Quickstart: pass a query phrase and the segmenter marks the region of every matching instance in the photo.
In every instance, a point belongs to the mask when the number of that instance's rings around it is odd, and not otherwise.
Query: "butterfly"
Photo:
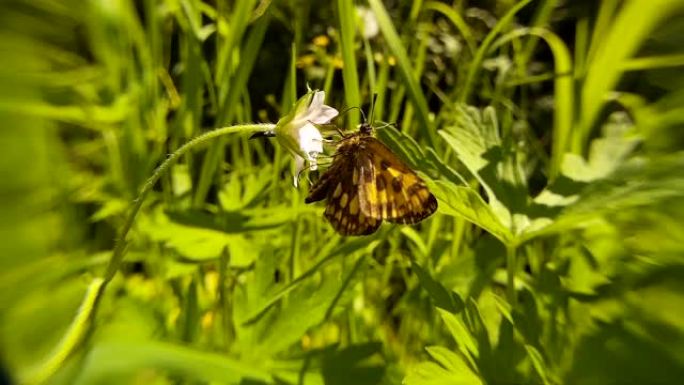
[[[333,156],[333,162],[323,175],[314,183],[304,203],[310,203],[327,199],[324,216],[338,233],[345,235],[368,235],[374,233],[379,227],[383,220],[395,223],[408,224],[418,223],[435,212],[438,206],[436,198],[430,192],[422,179],[385,145],[372,135],[373,127],[365,122],[357,132],[341,139]]]

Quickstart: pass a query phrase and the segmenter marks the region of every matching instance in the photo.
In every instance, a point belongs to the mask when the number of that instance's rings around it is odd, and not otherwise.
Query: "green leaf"
[[[460,355],[444,347],[438,346],[431,346],[426,348],[428,353],[438,364],[431,362],[422,362],[409,370],[403,384],[412,385],[435,384],[460,385],[477,385],[482,384],[481,380],[472,370]]]
[[[641,0],[627,2],[624,7],[620,7],[616,15],[607,19],[611,25],[604,24],[602,32],[594,35],[591,44],[591,50],[585,78],[581,92],[581,104],[582,118],[577,135],[579,143],[577,150],[581,150],[585,142],[589,137],[593,125],[607,100],[606,96],[615,87],[623,73],[623,65],[652,35],[660,26],[663,21],[684,7],[684,2],[679,1],[661,0],[646,1]]]
[[[378,246],[383,235],[382,231],[379,231],[371,236],[348,241],[334,247],[327,255],[323,257],[314,265],[276,293],[270,295],[257,309],[253,309],[248,313],[239,318],[239,324],[249,324],[255,322],[267,312],[270,308],[281,300],[289,293],[300,285],[307,279],[319,271],[322,267],[336,258],[342,256],[348,256],[355,252],[362,250],[369,253]]]
[[[464,303],[458,294],[445,288],[442,284],[437,281],[426,271],[414,261],[412,261],[412,269],[418,276],[421,285],[429,294],[436,307],[443,309],[452,313],[459,313],[464,307]]]
[[[470,250],[461,254],[451,263],[442,267],[440,271],[440,281],[446,286],[450,288],[459,294],[461,298],[468,298],[470,297],[479,298],[482,292],[493,284],[495,274],[505,260],[506,250],[501,241],[488,234],[482,234]]]
[[[492,107],[488,107],[480,111],[476,108],[462,105],[455,105],[453,121],[447,122],[444,130],[438,132],[446,142],[456,153],[459,159],[479,182],[485,190],[489,205],[501,223],[515,233],[526,226],[527,221],[523,214],[527,210],[528,200],[526,181],[519,156],[514,150],[515,146],[511,143],[505,146],[500,136],[496,114]]]
[[[530,227],[523,236],[524,241],[538,236],[552,234],[586,226],[596,220],[609,215],[651,207],[670,201],[674,201],[684,197],[684,176],[678,171],[684,168],[684,154],[676,154],[670,156],[655,158],[650,160],[634,159],[625,163],[613,172],[609,177],[594,181],[582,190],[575,201],[562,209],[552,222],[548,221],[543,225]]]
[[[565,176],[573,180],[583,182],[590,182],[607,177],[617,169],[633,151],[639,142],[639,138],[632,133],[633,125],[627,116],[623,113],[612,113],[608,121],[603,127],[603,136],[592,141],[587,161],[575,154],[565,154],[561,170]]]
[[[431,145],[435,145],[436,139],[434,126],[429,117],[429,109],[423,92],[420,88],[418,80],[416,78],[415,71],[406,51],[405,46],[398,34],[386,9],[382,2],[378,0],[369,0],[369,4],[375,15],[379,27],[388,45],[390,50],[397,60],[397,67],[407,88],[409,97],[414,105],[423,135]]]
[[[470,376],[466,375],[462,378],[452,372],[433,362],[421,362],[410,369],[403,381],[403,384],[410,385],[479,385],[483,382],[477,378],[474,379]]]
[[[479,355],[479,351],[477,343],[473,338],[463,321],[456,315],[444,310],[438,309],[439,314],[456,342],[460,352],[467,358],[469,363],[474,366],[475,361]]]
[[[415,139],[396,129],[393,125],[388,124],[375,130],[375,135],[384,143],[392,149],[394,153],[398,155],[403,160],[414,170],[418,170],[430,175],[434,175],[435,171],[430,164],[426,162],[424,152]]]
[[[354,384],[367,385],[371,385],[380,383],[385,372],[385,366],[381,357],[382,351],[382,345],[377,342],[371,342],[369,343],[354,345],[338,350],[326,351],[323,357],[322,368],[322,375],[326,385],[343,385],[348,384],[350,379],[353,379]]]
[[[478,193],[469,187],[457,186],[452,183],[448,182],[437,181],[433,182],[428,180],[427,183],[431,191],[439,201],[439,211],[444,214],[461,217],[482,228],[490,233],[506,244],[512,240],[511,232],[502,224],[492,210],[483,200]]]
[[[263,209],[245,210],[212,214],[197,210],[178,211],[164,213],[160,207],[150,215],[142,216],[139,223],[140,230],[154,241],[163,242],[165,246],[174,249],[184,258],[194,261],[203,261],[217,259],[226,247],[229,251],[231,256],[231,266],[246,266],[252,263],[257,254],[256,252],[247,253],[249,242],[242,233],[263,230],[273,229],[291,221],[296,214],[291,210]]]
[[[281,351],[298,341],[312,327],[321,323],[324,319],[328,309],[342,284],[340,280],[324,277],[321,285],[311,283],[301,286],[291,293],[285,306],[276,313],[273,321],[264,318],[268,325],[259,341],[259,346],[254,346],[253,349],[272,355]]]
[[[540,377],[545,385],[549,385],[550,383],[547,375],[546,366],[544,360],[542,356],[537,349],[530,345],[525,344],[525,348],[527,353],[530,358],[535,369],[537,373]]]
[[[268,382],[273,381],[269,372],[252,364],[233,359],[223,354],[210,353],[165,342],[139,341],[126,341],[121,342],[109,341],[96,344],[86,358],[83,369],[76,382],[80,384],[87,384],[98,383],[106,379],[127,374],[135,374],[142,370],[159,369],[178,375],[182,375],[197,381],[238,382],[242,379],[249,379]]]
[[[268,192],[268,188],[273,180],[269,177],[274,173],[272,167],[268,166],[260,168],[258,172],[242,175],[238,172],[233,172],[229,174],[228,179],[218,194],[219,201],[223,209],[228,212],[237,211],[246,207],[252,206],[257,202],[263,199]]]
[[[357,18],[354,6],[352,0],[337,0],[337,8],[339,20],[340,32],[340,47],[342,59],[345,64],[342,68],[343,83],[345,99],[347,106],[361,106],[360,89],[360,85],[358,77],[355,49],[356,24],[355,22]],[[352,111],[348,123],[348,128],[355,128],[359,120],[359,115],[358,111]]]

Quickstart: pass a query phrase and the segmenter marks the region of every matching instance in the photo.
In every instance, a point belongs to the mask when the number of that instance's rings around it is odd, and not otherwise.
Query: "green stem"
[[[516,265],[516,246],[512,245],[506,245],[507,253],[507,287],[508,301],[513,308],[517,303],[515,285]]]
[[[33,384],[41,384],[48,380],[79,347],[83,345],[93,325],[90,321],[94,318],[97,312],[99,301],[105,291],[106,285],[110,282],[117,272],[125,254],[126,237],[132,226],[146,196],[156,183],[180,158],[191,150],[215,138],[234,133],[257,131],[266,131],[274,128],[275,124],[248,124],[220,128],[206,133],[195,138],[184,144],[168,157],[154,172],[141,188],[137,198],[133,201],[132,206],[116,241],[115,246],[104,277],[94,278],[90,284],[75,317],[69,326],[65,334],[49,357],[37,368],[26,375],[22,383]]]

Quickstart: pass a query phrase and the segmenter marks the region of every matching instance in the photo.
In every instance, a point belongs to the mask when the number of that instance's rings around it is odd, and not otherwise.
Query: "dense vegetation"
[[[354,1],[46,0],[5,0],[0,7],[0,128],[2,195],[0,202],[0,383],[53,384],[522,384],[638,384],[677,383],[684,377],[684,123],[684,0],[624,0]],[[415,226],[386,224],[368,237],[339,237],[322,217],[323,206],[303,204],[314,173],[303,173],[299,187],[292,187],[293,157],[275,140],[249,138],[257,122],[276,123],[308,88],[326,91],[326,104],[343,111],[356,106],[368,112],[374,94],[378,95],[373,114],[377,137],[424,177],[440,204],[436,214]],[[358,109],[350,109],[333,122],[343,129],[354,130],[362,119]]]

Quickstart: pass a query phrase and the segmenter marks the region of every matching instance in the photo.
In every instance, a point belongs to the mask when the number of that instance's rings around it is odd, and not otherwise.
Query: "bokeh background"
[[[3,0],[0,7],[0,384],[628,384],[675,384],[684,378],[684,48],[684,2],[680,0],[456,0],[452,1],[158,0]],[[274,141],[248,139],[250,131],[226,135],[190,150],[162,175],[142,202],[137,194],[158,165],[187,141],[216,128],[251,122],[276,122],[308,88],[325,90],[328,104],[340,110],[358,106],[368,113],[374,93],[377,97],[373,113],[378,137],[424,177],[439,201],[439,212],[417,226],[385,225],[373,236],[345,238],[335,234],[322,217],[323,206],[302,203],[314,174],[303,176],[300,188],[292,187],[292,157]],[[354,108],[334,122],[342,129],[354,130],[363,117]],[[115,253],[115,241],[130,220],[130,231]]]

